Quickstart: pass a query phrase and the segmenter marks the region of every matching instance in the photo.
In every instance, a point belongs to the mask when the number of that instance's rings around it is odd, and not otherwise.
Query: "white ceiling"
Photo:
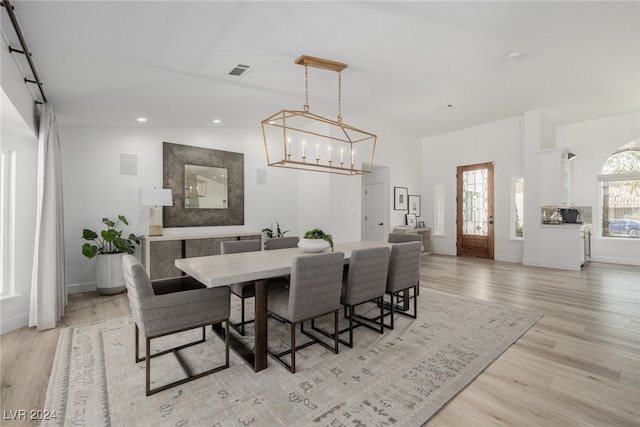
[[[14,11],[61,127],[151,126],[156,127],[258,127],[261,120],[282,109],[301,109],[304,102],[304,69],[293,61],[302,54],[349,63],[343,74],[342,115],[346,123],[357,126],[363,118],[423,137],[512,117],[540,107],[550,123],[558,125],[639,110],[640,86],[640,2],[580,2],[388,1],[314,2],[130,1],[13,1]],[[337,117],[337,73],[311,68],[308,76],[311,112]],[[236,64],[250,64],[252,68],[241,78],[226,75]],[[18,47],[3,10],[3,31],[12,46]],[[516,61],[506,59],[515,50],[522,55]],[[149,118],[143,125],[135,121],[140,115]],[[221,119],[223,124],[213,125],[212,119]]]

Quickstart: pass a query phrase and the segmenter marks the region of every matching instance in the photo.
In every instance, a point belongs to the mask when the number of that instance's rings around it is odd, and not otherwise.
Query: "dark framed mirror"
[[[244,155],[240,153],[184,145],[167,142],[163,142],[163,188],[168,188],[172,190],[173,206],[164,206],[163,211],[163,227],[225,226],[230,225],[244,225]],[[209,172],[213,174],[225,174],[226,189],[215,192],[220,194],[220,201],[208,205],[200,206],[200,202],[214,193],[213,188],[217,185],[212,177],[206,177]],[[190,175],[197,175],[192,183]]]

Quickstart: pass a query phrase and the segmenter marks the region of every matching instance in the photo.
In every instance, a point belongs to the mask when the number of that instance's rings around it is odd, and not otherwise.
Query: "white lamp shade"
[[[171,189],[142,188],[139,191],[139,206],[173,206],[172,199],[172,194]]]

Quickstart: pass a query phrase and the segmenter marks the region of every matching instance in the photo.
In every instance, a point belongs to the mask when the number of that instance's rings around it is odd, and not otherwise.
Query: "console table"
[[[143,236],[141,243],[142,263],[149,275],[151,280],[176,277],[182,276],[183,272],[175,267],[175,259],[215,255],[220,255],[220,245],[221,241],[252,239],[258,239],[262,241],[262,232],[240,232],[235,233],[182,234],[155,236]]]
[[[416,234],[421,234],[423,241],[423,247],[422,254],[425,255],[431,254],[431,228],[411,228],[405,227],[407,228],[394,228],[393,233]]]

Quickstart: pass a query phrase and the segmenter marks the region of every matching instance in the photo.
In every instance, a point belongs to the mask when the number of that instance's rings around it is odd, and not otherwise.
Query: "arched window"
[[[607,159],[598,178],[601,184],[602,226],[602,237],[640,238],[640,142],[635,140],[620,147]]]

